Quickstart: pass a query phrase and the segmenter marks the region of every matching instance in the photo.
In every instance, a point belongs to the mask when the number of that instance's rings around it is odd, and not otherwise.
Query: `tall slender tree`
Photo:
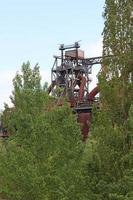
[[[86,181],[88,195],[88,199],[93,200],[93,199],[100,200],[128,200],[133,198],[133,162],[133,157],[132,159],[133,151],[132,123],[133,115],[132,111],[133,95],[133,54],[133,18],[132,14],[133,8],[133,0],[106,0],[104,13],[105,25],[103,32],[103,54],[104,58],[103,69],[99,77],[100,96],[101,104],[100,110],[94,113],[93,121],[91,129],[91,136],[87,143],[84,158],[86,164],[85,170],[87,174]]]
[[[129,109],[130,109],[131,103],[133,99],[133,59],[133,4],[133,0],[106,0],[105,3],[104,17],[105,19],[105,26],[103,32],[103,56],[105,56],[103,67],[106,66],[106,68],[104,75],[102,73],[100,84],[101,82],[101,93],[105,105],[107,101],[107,103],[110,114],[114,120],[121,123],[127,118]],[[105,57],[112,55],[111,57]],[[104,80],[104,85],[103,83]]]

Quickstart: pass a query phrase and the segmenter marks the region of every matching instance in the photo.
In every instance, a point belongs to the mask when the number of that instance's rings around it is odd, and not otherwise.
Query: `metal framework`
[[[88,93],[89,93],[89,85],[91,81],[90,78],[90,74],[92,73],[92,69],[93,65],[100,64],[102,63],[102,57],[95,57],[89,58],[79,57],[78,52],[78,48],[79,50],[80,46],[78,42],[75,42],[73,45],[69,45],[65,46],[64,44],[60,45],[59,50],[61,51],[61,55],[59,56],[54,56],[54,62],[53,66],[51,70],[51,81],[52,85],[51,92],[52,92],[54,87],[59,87],[63,89],[62,95],[66,95],[70,98],[68,99],[77,98],[77,103],[79,103],[80,99],[78,99],[80,87],[81,87],[81,82],[83,82],[84,80],[83,86],[81,90],[82,101],[86,101]],[[74,57],[68,56],[70,57],[65,56],[66,49],[67,50],[71,50],[69,49],[74,49],[76,53]]]

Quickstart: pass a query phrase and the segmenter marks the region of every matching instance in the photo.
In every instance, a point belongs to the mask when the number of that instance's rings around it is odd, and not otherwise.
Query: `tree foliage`
[[[112,121],[113,119],[117,122],[123,123],[126,119],[133,99],[133,61],[132,57],[133,53],[133,13],[133,0],[122,0],[124,1],[119,0],[115,1],[116,0],[106,0],[105,7],[104,15],[105,21],[105,25],[103,33],[103,50],[104,62],[103,69],[106,68],[106,74],[102,74],[100,78],[101,93],[104,102],[104,106],[109,109],[109,111],[112,116]],[[111,55],[113,55],[109,58],[105,56]]]
[[[82,176],[80,170],[80,160],[83,150],[83,145],[80,138],[80,131],[75,118],[67,104],[62,107],[58,107],[54,106],[54,100],[48,96],[45,90],[41,86],[40,79],[39,67],[36,65],[32,71],[29,63],[22,65],[22,74],[17,74],[13,82],[14,88],[12,99],[14,109],[8,124],[12,133],[12,135],[8,141],[2,146],[2,150],[0,154],[1,163],[0,164],[0,181],[2,182],[1,189],[1,194],[12,200],[21,200],[25,199],[36,200],[47,199],[45,200],[62,199],[66,200],[69,199],[81,199],[80,188],[80,183],[82,180]]]
[[[133,100],[133,63],[132,59],[133,51],[133,20],[131,15],[133,6],[132,0],[106,0],[104,13],[105,23],[105,27],[103,33],[103,56],[105,56],[103,62],[103,69],[99,77],[99,82],[101,106],[99,111],[94,112],[93,119],[89,141],[87,143],[84,155],[84,160],[86,183],[88,194],[88,199],[93,200],[93,199],[98,200],[128,200],[133,198],[133,140],[132,136],[133,132],[132,126],[133,120],[132,106]]]
[[[133,149],[132,136],[133,132],[132,125],[133,120],[132,106],[130,112],[127,122],[126,127],[123,124],[119,125],[113,125],[109,115],[105,112],[102,111],[96,114],[93,120],[93,125],[91,129],[91,137],[87,143],[86,148],[84,155],[86,182],[87,187],[86,191],[88,191],[88,195],[91,199],[104,200],[102,199],[112,200],[116,199],[117,200],[121,199],[125,200],[127,198],[132,195],[133,187]]]

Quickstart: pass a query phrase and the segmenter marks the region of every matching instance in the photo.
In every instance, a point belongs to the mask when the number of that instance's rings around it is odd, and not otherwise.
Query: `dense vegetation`
[[[133,56],[133,18],[132,14],[133,2],[129,0],[106,0],[105,13],[104,11],[105,25],[103,33],[103,51],[104,59],[103,70],[99,76],[99,83],[101,98],[101,110],[93,115],[94,116],[91,131],[91,137],[88,142],[86,153],[86,177],[87,175],[86,183],[88,186],[88,195],[89,199],[106,200],[125,200],[133,199]],[[112,55],[109,59],[108,55]]]
[[[1,193],[10,199],[28,199],[32,200],[39,199],[69,199],[80,198],[80,187],[78,191],[74,188],[81,179],[80,164],[81,157],[83,150],[83,145],[80,138],[80,131],[75,118],[72,114],[70,109],[66,104],[61,108],[54,107],[53,100],[47,94],[43,88],[41,87],[39,69],[36,65],[32,71],[28,62],[22,66],[22,73],[17,75],[14,80],[14,90],[12,100],[15,109],[11,112],[10,121],[8,117],[8,125],[10,132],[13,134],[5,144],[2,149],[2,153],[0,155],[0,161],[1,159],[0,167]]]
[[[103,48],[104,62],[103,69],[99,76],[100,100],[100,111],[93,107],[93,118],[90,132],[90,136],[86,143],[82,143],[78,124],[67,103],[61,107],[54,106],[53,98],[47,95],[46,88],[41,86],[41,79],[38,64],[32,70],[29,63],[23,64],[21,73],[16,75],[13,82],[14,88],[12,98],[13,108],[11,109],[6,105],[2,118],[11,135],[8,140],[1,141],[0,156],[0,192],[3,197],[10,200],[72,200],[133,200],[133,63],[132,59],[133,51],[133,31],[132,0],[106,0],[104,13],[105,25],[103,32]],[[113,55],[109,58],[105,56]]]

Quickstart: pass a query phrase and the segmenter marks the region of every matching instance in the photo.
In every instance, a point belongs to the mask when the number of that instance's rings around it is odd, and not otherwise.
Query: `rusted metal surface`
[[[86,140],[87,139],[90,126],[91,117],[91,113],[89,112],[87,113],[78,113],[77,116],[77,121],[80,125],[81,131],[83,138],[83,140]]]
[[[84,51],[80,49],[78,49],[77,52],[78,55],[76,55],[76,50],[73,50],[65,51],[65,57],[67,58],[68,57],[72,58],[76,58],[76,56],[81,59],[84,59]]]
[[[99,92],[99,87],[97,86],[91,91],[90,92],[88,95],[88,101],[91,103],[93,103],[95,97]]]

